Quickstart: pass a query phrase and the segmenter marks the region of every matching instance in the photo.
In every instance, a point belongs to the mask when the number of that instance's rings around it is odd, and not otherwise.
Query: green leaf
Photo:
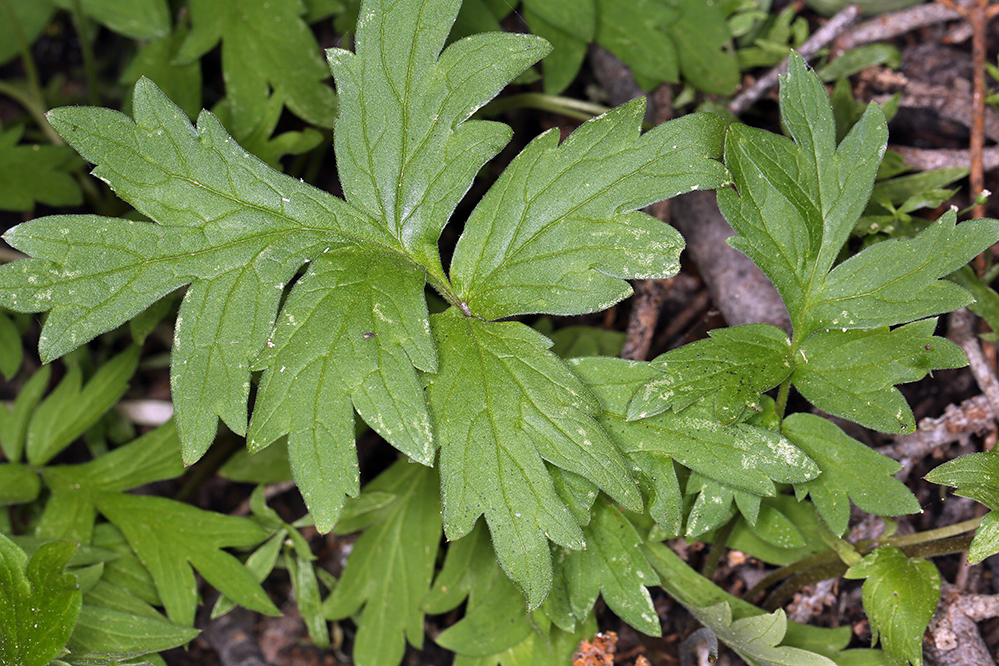
[[[531,617],[526,611],[523,594],[501,569],[490,546],[488,532],[480,523],[472,532],[450,546],[445,566],[424,603],[424,608],[430,613],[439,613],[451,609],[467,597],[465,616],[434,639],[437,644],[466,657],[487,657],[511,648],[533,633]]]
[[[21,54],[23,49],[29,47],[40,35],[55,11],[55,5],[49,0],[6,2],[0,5],[0,65],[5,65],[9,61]]]
[[[428,399],[439,442],[445,532],[450,540],[467,535],[480,515],[486,516],[501,567],[523,588],[531,609],[541,605],[551,586],[552,574],[548,540],[573,550],[584,547],[583,535],[574,517],[555,491],[544,461],[587,478],[625,506],[638,511],[642,503],[626,462],[594,419],[600,405],[578,378],[548,350],[551,341],[518,322],[487,322],[465,317],[454,308],[430,318],[439,353],[439,374],[426,377]]]
[[[681,74],[685,82],[706,93],[727,96],[733,94],[740,81],[738,61],[733,51],[729,48],[731,36],[721,3],[706,3],[701,0],[680,0],[671,4],[680,12],[678,18],[669,25],[669,34],[676,44]]]
[[[61,653],[80,612],[82,597],[75,575],[64,572],[67,563],[77,548],[77,544],[66,541],[46,543],[36,550],[29,561],[24,552],[5,536],[0,533],[0,663],[22,666],[44,666]]]
[[[725,160],[735,182],[737,192],[726,188],[718,192],[719,208],[740,236],[729,239],[731,245],[747,254],[768,276],[779,291],[789,311],[796,335],[804,335],[824,325],[821,319],[809,313],[811,298],[818,290],[866,204],[885,148],[887,131],[881,107],[872,103],[837,148],[834,118],[825,89],[799,56],[791,55],[788,75],[783,78],[780,94],[782,117],[794,141],[760,130],[733,124],[726,139]]]
[[[819,466],[822,471],[817,478],[795,485],[795,492],[799,500],[809,495],[828,526],[837,535],[842,535],[848,527],[851,500],[864,511],[881,516],[893,516],[916,513],[921,510],[919,503],[911,491],[892,475],[901,469],[901,464],[878,453],[844,433],[839,427],[827,420],[811,414],[797,413],[786,418],[782,424],[782,432],[798,447],[807,453]]]
[[[975,220],[956,225],[956,211],[950,209],[935,223],[911,240],[890,239],[873,245],[838,265],[826,278],[822,289],[816,294],[811,313],[813,328],[871,328],[902,323],[955,310],[971,303],[973,299],[966,291],[951,282],[940,279],[961,267],[985,248],[999,240],[999,221],[987,219]]]
[[[762,324],[749,324],[710,331],[710,337],[662,354],[651,363],[661,374],[641,387],[628,406],[628,418],[632,420],[645,418],[669,410],[679,412],[705,397],[714,394],[714,417],[725,426],[741,419],[747,407],[757,409],[759,394],[778,385],[791,371],[791,347],[787,334],[773,326]]]
[[[113,31],[137,40],[158,38],[168,34],[170,27],[170,10],[166,0],[80,0],[79,5],[85,15],[95,20]],[[55,4],[61,8],[70,12],[75,11],[74,0],[55,0]]]
[[[33,210],[37,203],[58,207],[79,205],[83,202],[81,189],[70,172],[79,167],[79,161],[67,146],[39,145],[18,145],[25,128],[21,127],[7,130],[0,129],[0,210],[27,212]]]
[[[36,471],[29,466],[18,463],[0,463],[0,505],[19,504],[34,501],[39,495],[41,488],[40,480]]]
[[[584,20],[580,22],[581,27],[587,25],[585,20],[595,7],[592,2],[570,2],[559,3],[543,2],[522,5],[522,14],[533,33],[543,38],[551,44],[553,50],[543,59],[544,93],[555,95],[562,93],[575,79],[585,58],[591,36],[584,39],[574,36],[573,32],[581,32],[579,26],[564,26],[551,23],[533,10],[534,5],[538,5],[539,10],[552,4],[558,4],[571,7],[584,16]]]
[[[790,646],[779,646],[787,631],[787,619],[783,609],[779,609],[770,614],[742,618],[733,622],[731,609],[728,603],[723,602],[714,606],[690,608],[692,614],[722,641],[749,662],[761,666],[833,666],[834,662],[825,656]]]
[[[266,369],[261,382],[248,435],[248,450],[257,452],[282,435],[288,434],[288,454],[294,476],[319,531],[328,532],[335,526],[346,495],[356,496],[360,489],[354,443],[353,409],[357,410],[371,427],[411,458],[424,464],[433,463],[434,445],[422,387],[413,366],[432,373],[437,367],[424,295],[424,269],[397,262],[394,257],[378,249],[347,248],[320,255],[293,288],[274,333],[252,369]]]
[[[963,351],[953,343],[943,338],[933,336],[937,319],[929,318],[890,330],[886,327],[869,330],[828,330],[815,332],[801,345],[796,356],[796,367],[791,377],[793,383],[803,396],[822,410],[883,432],[897,433],[912,432],[915,428],[914,418],[906,400],[893,385],[917,381],[935,369],[962,367],[968,363]]]
[[[431,275],[443,278],[436,239],[478,170],[509,141],[511,130],[504,124],[466,119],[499,92],[516,75],[545,55],[549,48],[545,41],[533,36],[498,33],[479,34],[453,44],[440,54],[461,0],[439,0],[429,11],[422,0],[365,0],[358,23],[355,54],[340,48],[326,51],[337,86],[340,109],[335,126],[335,148],[340,181],[347,201],[382,224],[410,255],[428,267]]]
[[[0,405],[0,448],[9,461],[17,461],[21,459],[25,444],[28,428],[37,405],[47,388],[51,374],[51,366],[43,366],[36,371],[26,383],[21,387],[15,400],[12,410],[5,405]]]
[[[260,117],[271,90],[282,89],[288,109],[305,121],[324,128],[332,127],[336,104],[332,90],[324,82],[328,76],[315,37],[304,21],[305,7],[299,0],[272,2],[265,0],[191,0],[189,7],[192,29],[176,58],[179,63],[191,63],[222,41],[222,66],[226,89],[238,125]]]
[[[84,157],[98,164],[94,171],[122,197],[159,225],[89,216],[49,217],[22,224],[5,234],[5,240],[38,258],[0,266],[0,283],[5,307],[20,311],[51,310],[38,345],[44,360],[60,356],[102,332],[114,328],[176,288],[191,283],[178,314],[171,378],[177,416],[188,463],[202,455],[215,435],[218,415],[237,433],[245,433],[250,360],[265,346],[284,287],[301,264],[349,233],[391,245],[393,241],[371,221],[358,217],[343,201],[270,169],[233,143],[213,115],[203,112],[195,131],[182,113],[147,79],[136,84],[133,106],[136,122],[110,110],[70,107],[50,111],[50,121]],[[100,239],[101,252],[92,252],[94,239]]]
[[[596,41],[628,65],[643,90],[650,91],[661,83],[676,83],[679,79],[679,57],[675,43],[667,32],[668,26],[678,18],[677,10],[658,0],[637,0],[629,4],[628,11],[621,11],[621,7],[613,0],[597,0],[598,19]]]
[[[925,478],[932,483],[956,487],[955,494],[974,499],[988,506],[992,511],[984,517],[977,529],[968,553],[968,563],[975,564],[999,551],[999,521],[994,511],[999,508],[999,485],[996,481],[999,477],[999,454],[992,452],[980,452],[965,455],[945,463],[932,470]]]
[[[182,44],[190,33],[186,22],[178,25],[176,30],[170,34],[151,41],[144,45],[121,74],[119,81],[122,85],[132,88],[143,76],[150,79],[191,118],[195,118],[202,107],[202,77],[200,61],[196,60],[188,63],[177,63],[176,59]],[[125,99],[125,111],[130,112],[130,100]]]
[[[27,430],[25,453],[31,465],[44,465],[98,421],[123,395],[137,367],[141,348],[133,346],[103,364],[82,388],[82,371],[78,365],[72,365],[58,386],[36,409]]]
[[[286,552],[285,557],[285,564],[291,579],[293,592],[296,604],[303,620],[305,621],[310,638],[317,648],[326,650],[329,646],[330,636],[322,606],[316,572],[310,560],[303,558],[298,553]]]
[[[399,664],[404,653],[406,641],[416,647],[422,646],[424,628],[421,604],[430,587],[441,533],[440,505],[437,474],[435,470],[401,459],[364,488],[366,493],[394,493],[395,500],[369,514],[367,520],[370,525],[354,545],[342,577],[330,596],[322,604],[327,619],[340,619],[360,613],[355,619],[358,626],[352,658],[360,666]]]
[[[643,464],[652,456],[651,461],[667,456],[711,479],[757,495],[773,495],[776,491],[775,483],[798,483],[817,476],[819,469],[808,457],[777,432],[742,423],[731,426],[720,426],[713,417],[713,407],[692,406],[680,413],[666,413],[636,421],[627,421],[628,404],[637,389],[659,375],[650,365],[619,359],[589,358],[572,360],[571,366],[598,398],[603,409],[598,419],[620,449],[640,466],[646,475],[653,476],[662,472],[656,467],[650,468]]]
[[[472,314],[488,319],[538,312],[566,315],[600,311],[632,294],[625,280],[673,276],[679,269],[678,258],[684,242],[677,231],[636,208],[692,190],[717,187],[726,182],[725,169],[713,159],[720,151],[723,121],[713,114],[697,114],[659,125],[652,131],[639,135],[645,100],[640,98],[585,123],[560,145],[558,130],[549,130],[532,141],[514,160],[473,211],[456,248],[451,267],[451,279],[457,293]]]
[[[695,571],[663,543],[648,541],[642,546],[647,558],[659,575],[661,587],[694,614],[723,641],[733,640],[733,647],[742,650],[741,655],[750,659],[750,663],[785,663],[789,666],[801,664],[818,664],[829,666],[862,651],[842,650],[850,642],[851,632],[847,626],[832,630],[787,621],[782,610],[768,616],[763,610],[729,594]],[[782,639],[787,645],[774,648]],[[768,658],[777,658],[778,662],[767,662]],[[754,618],[756,622],[745,623]],[[831,662],[823,657],[836,660]]]
[[[198,635],[199,630],[174,624],[168,621],[148,604],[125,589],[101,580],[84,595],[84,603],[79,618],[67,645],[73,660],[81,660],[91,653],[95,656],[101,655],[138,655],[173,648],[189,642]]]
[[[599,500],[595,503],[590,523],[582,529],[588,546],[585,550],[567,552],[561,565],[573,613],[579,621],[585,620],[592,610],[598,594],[602,596],[605,602],[620,618],[639,631],[652,636],[661,636],[661,625],[647,588],[659,584],[658,575],[646,560],[641,550],[642,539],[634,527],[618,508],[604,500]]]
[[[890,546],[880,546],[844,574],[847,579],[865,579],[862,590],[864,608],[870,622],[873,644],[880,636],[882,646],[893,665],[902,666],[907,663],[922,666],[922,638],[940,598],[940,575],[935,566],[926,560],[907,557],[900,549]]]
[[[93,499],[98,509],[123,532],[132,548],[152,575],[170,621],[183,626],[193,626],[198,594],[192,566],[214,587],[248,609],[274,616],[281,614],[247,569],[232,555],[221,549],[227,547],[250,547],[264,540],[269,534],[249,519],[208,512],[186,504],[164,498],[107,492],[94,494]]]

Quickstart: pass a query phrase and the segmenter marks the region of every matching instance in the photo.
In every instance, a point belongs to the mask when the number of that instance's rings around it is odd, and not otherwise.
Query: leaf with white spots
[[[261,381],[248,436],[251,453],[262,449],[283,435],[288,435],[288,454],[295,480],[320,531],[329,532],[338,519],[346,495],[356,496],[359,490],[358,468],[354,444],[354,409],[377,432],[412,459],[430,466],[434,457],[433,437],[422,386],[415,369],[436,372],[437,364],[424,295],[425,269],[400,261],[398,255],[373,246],[341,248],[320,255],[294,287],[283,308],[275,331],[252,369],[266,369]]]
[[[643,541],[636,529],[617,507],[602,498],[595,503],[590,522],[583,530],[587,545],[584,550],[566,552],[560,568],[564,580],[572,612],[578,621],[585,620],[592,610],[598,594],[617,615],[633,627],[648,635],[661,637],[661,624],[647,588],[659,584],[659,577],[646,559],[641,547]]]
[[[714,417],[725,426],[741,419],[748,408],[759,410],[759,394],[778,385],[791,371],[791,349],[788,335],[776,327],[764,324],[748,324],[709,332],[710,337],[662,354],[650,363],[659,373],[656,377],[643,385],[629,405],[628,419],[640,419],[669,410],[679,412],[707,396],[713,396]]]
[[[626,279],[664,278],[678,273],[683,240],[673,228],[636,209],[691,190],[719,187],[727,182],[727,171],[714,159],[719,154],[725,125],[719,116],[697,113],[660,125],[645,134],[640,134],[645,105],[642,97],[586,122],[559,145],[558,130],[551,130],[534,139],[509,166],[471,214],[451,262],[451,278],[456,291],[472,313],[487,320],[527,313],[573,315],[603,310],[632,294]]]
[[[917,381],[935,369],[958,368],[968,364],[964,352],[951,341],[933,335],[937,320],[933,317],[890,330],[886,327],[869,330],[825,330],[814,333],[801,345],[796,356],[796,368],[790,379],[805,398],[824,411],[882,432],[893,433],[912,432],[915,428],[914,418],[906,400],[894,385]]]
[[[630,509],[641,510],[641,497],[631,475],[630,466],[594,418],[601,407],[587,388],[549,349],[551,341],[519,322],[487,322],[463,316],[455,307],[430,319],[440,358],[438,374],[426,376],[428,400],[438,440],[445,532],[450,540],[469,534],[481,514],[485,516],[501,566],[523,589],[532,609],[543,602],[553,582],[549,540],[573,550],[586,545],[577,520],[556,491],[547,463],[582,476]]]

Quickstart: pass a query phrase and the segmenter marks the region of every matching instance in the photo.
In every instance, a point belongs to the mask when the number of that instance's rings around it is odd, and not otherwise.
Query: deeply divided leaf
[[[481,514],[488,522],[501,565],[524,589],[530,605],[535,608],[545,599],[553,579],[547,539],[576,550],[584,546],[583,535],[575,519],[556,492],[546,462],[584,477],[630,508],[641,509],[641,500],[625,460],[594,418],[601,408],[584,384],[549,350],[550,341],[528,327],[516,322],[485,322],[463,316],[455,307],[431,319],[439,356],[439,374],[427,376],[427,394],[439,443],[445,532],[450,540],[468,534]]]
[[[398,260],[398,255],[373,248],[343,248],[320,255],[296,284],[284,306],[277,326],[255,367],[267,368],[261,382],[248,437],[250,451],[258,451],[282,435],[288,434],[288,454],[294,476],[319,530],[326,532],[333,528],[346,495],[356,496],[359,490],[357,461],[354,446],[354,409],[382,436],[413,459],[428,465],[433,462],[433,439],[422,388],[413,365],[431,373],[437,366],[423,291],[425,280],[423,269]]]
[[[728,177],[722,165],[712,159],[719,153],[724,125],[718,116],[703,114],[687,116],[640,135],[645,99],[638,99],[585,123],[559,146],[557,130],[551,130],[534,139],[510,165],[472,213],[456,249],[450,275],[459,296],[471,312],[488,320],[523,313],[578,314],[602,310],[630,295],[631,289],[624,279],[667,277],[679,272],[678,255],[684,244],[677,231],[646,214],[634,211],[650,203],[696,189],[719,187]]]
[[[808,494],[832,531],[839,536],[847,529],[850,513],[850,499],[863,510],[876,515],[891,516],[920,512],[920,505],[910,490],[892,475],[901,469],[901,465],[848,436],[838,426],[825,419],[811,414],[799,413],[788,417],[782,424],[782,432],[797,446],[808,454],[820,466],[821,474],[816,478],[795,484],[795,491],[800,499]]]

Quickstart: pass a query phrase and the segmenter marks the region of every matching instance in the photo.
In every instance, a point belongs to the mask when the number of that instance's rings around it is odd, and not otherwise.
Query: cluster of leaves
[[[198,595],[193,569],[222,593],[215,614],[239,605],[272,615],[278,612],[259,584],[278,565],[287,570],[314,642],[328,645],[327,620],[354,619],[356,663],[395,666],[407,644],[422,645],[424,617],[465,606],[464,617],[434,639],[468,665],[564,663],[580,638],[593,632],[597,596],[632,627],[654,636],[662,630],[648,588],[660,586],[752,664],[921,663],[919,642],[940,590],[937,569],[889,544],[866,550],[844,543],[851,505],[887,517],[920,511],[914,495],[892,476],[899,466],[812,413],[785,414],[791,387],[821,410],[884,433],[911,432],[915,419],[896,386],[966,362],[958,347],[934,334],[937,315],[967,305],[985,288],[975,276],[942,281],[999,238],[996,220],[957,223],[953,211],[910,238],[882,239],[844,260],[844,247],[862,225],[917,210],[957,173],[907,181],[885,156],[887,129],[881,106],[858,107],[838,86],[831,105],[819,78],[794,56],[779,95],[788,138],[698,113],[640,132],[644,105],[639,99],[583,124],[561,144],[555,129],[538,136],[516,157],[468,215],[446,269],[438,239],[480,170],[510,140],[510,128],[472,115],[552,49],[540,36],[490,32],[452,42],[455,21],[471,34],[494,2],[367,0],[357,10],[355,50],[328,50],[340,108],[314,65],[317,49],[305,21],[351,10],[332,3],[190,3],[189,22],[173,31],[159,1],[134,5],[165,20],[131,28],[128,14],[104,16],[101,3],[79,3],[89,17],[123,34],[151,39],[128,74],[161,68],[174,83],[200,76],[198,57],[221,41],[226,98],[191,125],[192,97],[179,106],[147,78],[135,83],[130,116],[98,107],[63,107],[47,114],[52,127],[143,220],[61,214],[22,223],[3,237],[30,258],[0,267],[0,305],[16,313],[48,312],[38,343],[43,362],[69,354],[68,372],[47,398],[48,366],[26,381],[11,411],[0,407],[0,502],[24,507],[33,537],[0,537],[3,663],[102,663],[129,660],[191,640]],[[674,276],[683,238],[639,208],[695,189],[718,189],[719,207],[739,235],[729,241],[755,261],[776,286],[791,315],[792,334],[764,324],[731,327],[644,364],[614,358],[620,337],[523,323],[523,315],[575,315],[601,311],[631,295],[627,280]],[[666,537],[718,539],[727,530],[729,544],[775,565],[797,561],[831,543],[850,578],[864,579],[864,603],[880,650],[846,650],[850,631],[804,627],[725,594],[660,543]],[[307,543],[254,493],[251,518],[219,515],[169,499],[127,492],[180,474],[215,442],[220,419],[255,455],[234,460],[222,473],[248,481],[293,477],[320,532],[361,533],[339,581],[315,566]],[[682,77],[704,90],[739,68],[723,46],[733,25],[780,32],[790,19],[755,16],[747,3],[724,3],[699,26],[706,49],[684,46],[693,3],[649,3],[634,12],[674,56],[672,75],[637,73],[649,85]],[[176,420],[102,454],[114,418],[107,415],[135,372],[143,339],[171,309],[182,287],[170,363]],[[595,38],[613,51],[624,30],[600,5],[527,2],[523,15],[562,54],[545,65],[545,77],[575,77],[568,53]],[[271,168],[280,155],[309,149],[322,134],[312,129],[271,138],[283,107],[319,128],[333,124],[342,200]],[[932,477],[996,509],[999,499],[988,479],[993,454],[952,462]],[[404,455],[362,489],[355,445],[355,416]],[[130,321],[134,344],[91,372],[79,346]],[[0,367],[9,377],[21,366],[20,316],[0,318]],[[83,435],[98,455],[88,463],[53,465],[52,460]],[[54,5],[12,3],[26,36]],[[977,560],[999,550],[991,513],[972,546]],[[74,160],[63,146],[47,169],[63,169]],[[247,403],[259,372],[252,415]]]

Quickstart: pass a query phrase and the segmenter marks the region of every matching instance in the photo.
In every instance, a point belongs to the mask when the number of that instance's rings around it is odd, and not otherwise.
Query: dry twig
[[[984,356],[979,341],[973,330],[975,319],[973,314],[966,307],[951,313],[949,317],[949,336],[967,355],[969,362],[969,366],[976,381],[989,403],[995,416],[999,416],[999,383],[993,370],[989,365]]]
[[[838,36],[858,18],[861,9],[856,5],[849,5],[834,16],[801,45],[797,52],[807,61],[820,50]],[[786,73],[788,61],[786,59],[777,66],[733,99],[728,108],[731,113],[737,116],[745,112],[770,89],[777,85],[780,76]]]
[[[836,39],[833,47],[838,53],[868,43],[890,39],[916,29],[945,21],[961,18],[958,12],[942,5],[930,3],[924,4],[893,12],[887,12],[856,26]]]
[[[973,595],[960,595],[955,587],[944,581],[940,602],[927,630],[930,639],[925,650],[928,662],[943,666],[992,666],[995,662],[983,640],[975,622],[999,615],[999,600],[996,596]]]

